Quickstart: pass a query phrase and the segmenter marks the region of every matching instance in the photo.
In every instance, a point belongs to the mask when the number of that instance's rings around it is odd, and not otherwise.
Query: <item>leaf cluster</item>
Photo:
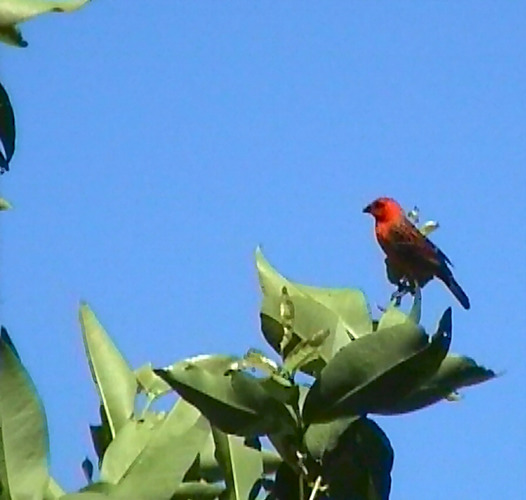
[[[433,335],[428,336],[420,325],[420,297],[418,292],[409,315],[392,305],[377,319],[372,319],[364,295],[358,290],[316,288],[290,282],[277,273],[258,250],[256,261],[263,297],[260,316],[263,335],[280,357],[279,363],[253,349],[242,357],[209,354],[185,359],[163,369],[154,369],[149,363],[133,371],[86,303],[80,306],[79,317],[88,364],[100,401],[100,424],[89,426],[97,459],[95,464],[87,458],[82,464],[88,484],[77,493],[66,494],[49,474],[48,461],[49,450],[46,417],[35,388],[5,328],[1,330],[0,347],[0,500],[33,498],[96,499],[257,499],[264,493],[268,499],[388,499],[394,453],[387,436],[371,418],[373,414],[391,415],[415,411],[442,400],[457,400],[457,389],[492,379],[496,374],[466,357],[449,353],[452,333],[451,309],[444,312]],[[163,411],[153,409],[174,390],[181,396]],[[261,446],[264,437],[276,451]]]

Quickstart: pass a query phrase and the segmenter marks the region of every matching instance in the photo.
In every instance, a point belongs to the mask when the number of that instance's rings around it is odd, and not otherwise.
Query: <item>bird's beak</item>
[[[363,213],[371,213],[371,208],[372,208],[370,204],[368,205],[364,208],[363,209]]]

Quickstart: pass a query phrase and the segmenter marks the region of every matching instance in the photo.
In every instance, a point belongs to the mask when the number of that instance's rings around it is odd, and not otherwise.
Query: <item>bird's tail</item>
[[[470,302],[468,297],[462,288],[455,279],[450,270],[446,275],[441,277],[441,278],[444,283],[453,294],[455,297],[466,310],[470,309]]]

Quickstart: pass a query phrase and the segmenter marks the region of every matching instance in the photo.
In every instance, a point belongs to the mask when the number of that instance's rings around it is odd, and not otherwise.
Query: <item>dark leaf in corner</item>
[[[4,87],[0,83],[0,141],[3,150],[0,150],[0,173],[3,173],[9,170],[9,163],[13,156],[15,148],[15,121],[14,114],[8,94]]]

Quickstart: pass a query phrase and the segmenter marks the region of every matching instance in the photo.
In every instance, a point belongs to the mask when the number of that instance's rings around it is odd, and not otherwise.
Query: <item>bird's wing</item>
[[[428,239],[426,238],[429,243],[434,249],[435,251],[442,261],[452,266],[453,266],[453,264],[446,254],[432,242]]]
[[[396,249],[397,255],[405,260],[417,263],[421,263],[438,269],[442,268],[445,264],[450,262],[446,255],[426,237],[408,220],[405,220],[398,224],[391,226],[389,233],[390,244]]]

